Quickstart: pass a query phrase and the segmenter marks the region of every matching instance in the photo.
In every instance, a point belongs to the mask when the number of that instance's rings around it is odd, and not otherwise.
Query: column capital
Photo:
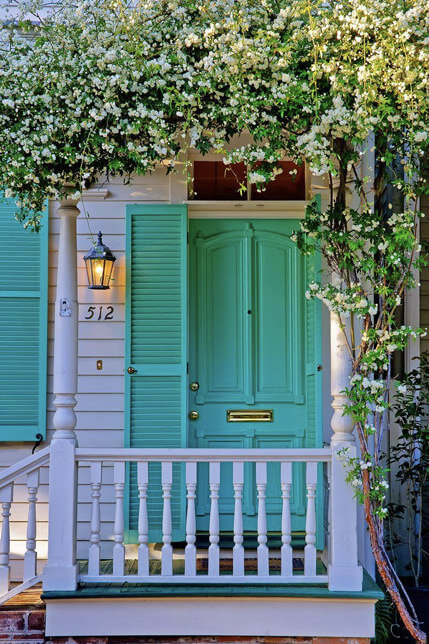
[[[69,210],[78,215],[80,211],[77,206],[80,200],[71,196],[67,196],[60,199],[59,204],[58,211],[60,215],[64,209]]]

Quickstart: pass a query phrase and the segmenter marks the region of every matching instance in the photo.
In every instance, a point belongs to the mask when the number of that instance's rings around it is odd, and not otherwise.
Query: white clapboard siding
[[[98,430],[76,430],[79,438],[79,447],[89,447],[93,446],[96,441],[100,440],[99,433],[101,432]],[[103,443],[109,443],[109,446],[117,448],[123,448],[123,430],[118,430],[109,432],[107,436],[103,439]],[[53,430],[48,430],[48,443],[51,439],[53,434]]]
[[[93,305],[102,304],[125,304],[125,286],[119,286],[114,289],[106,290],[91,290],[86,287],[88,286],[80,286],[78,289],[78,297],[81,304]],[[49,303],[55,303],[56,288],[50,285],[48,293]],[[81,252],[88,252],[89,248],[88,246],[86,250]],[[112,249],[113,252],[116,252]]]
[[[26,476],[18,478],[14,486],[13,502],[11,507],[10,526],[11,552],[10,556],[11,580],[22,580],[23,570],[23,560],[27,547],[28,491]],[[37,543],[37,551],[39,559],[37,569],[40,573],[46,560],[47,550],[48,488],[48,469],[44,466],[40,471],[40,483],[37,494],[37,516],[38,520],[36,536],[40,539]],[[19,447],[5,446],[0,450],[2,458],[1,469],[28,456],[30,451],[29,445]]]
[[[14,488],[13,506],[20,504],[25,508],[27,501],[28,496],[28,492],[25,485],[15,485]],[[43,484],[39,486],[38,494],[38,498],[43,504],[44,502],[48,503],[48,486]]]
[[[100,227],[105,223],[105,216],[101,219],[90,216],[88,220],[82,213],[77,220],[77,233],[81,238],[81,244],[85,241],[91,241],[92,238],[96,240],[96,236]],[[109,239],[112,239],[116,236],[122,236],[123,233],[122,220],[116,217],[117,213],[113,212],[108,224],[109,226]],[[53,219],[50,229],[51,234],[54,235],[59,233],[59,219]],[[95,205],[91,204],[91,208]],[[90,231],[88,228],[89,224]]]
[[[78,287],[86,287],[87,282],[86,271],[82,255],[77,269]],[[122,269],[121,262],[117,263],[118,261],[118,256],[115,265],[115,286],[125,286],[125,271],[120,269]],[[49,283],[53,284],[55,283],[57,267],[50,264],[49,267]],[[88,248],[87,249],[88,251],[91,244],[90,240],[87,244]],[[116,270],[119,265],[119,271]],[[50,254],[53,256],[53,253]]]
[[[28,512],[28,506],[24,503],[17,503],[13,502],[11,510],[11,522],[22,522],[27,524]],[[39,493],[37,499],[37,517],[39,521],[46,522],[48,519],[48,514],[49,506],[47,500],[45,503],[39,501]]]
[[[124,388],[123,367],[117,375],[107,375],[103,374],[101,378],[99,372],[93,375],[86,375],[78,376],[78,393],[85,393],[89,394],[102,393],[123,393]],[[48,387],[51,386],[52,376],[48,376]]]
[[[131,186],[125,186],[120,178],[98,184],[105,198],[93,201],[93,195],[88,196],[84,206],[90,218],[79,215],[77,222],[79,325],[78,364],[77,423],[76,430],[80,447],[123,447],[124,379],[125,285],[125,223],[126,204],[149,201],[161,202],[186,200],[186,188],[181,176],[166,176],[164,169],[159,168],[149,176],[136,177]],[[48,381],[47,444],[52,437],[54,412],[52,387],[56,285],[56,271],[58,263],[59,220],[56,212],[58,204],[50,203],[49,256],[49,278]],[[88,290],[83,257],[91,247],[88,224],[94,239],[100,229],[104,240],[117,258],[114,270],[112,288],[106,291]],[[12,580],[22,574],[22,557],[25,551],[28,492],[24,480],[15,487],[11,519]],[[113,534],[114,500],[113,469],[103,466],[103,486],[100,501],[101,531],[101,558],[111,556]],[[90,535],[91,501],[88,468],[80,468],[78,491],[78,557],[88,557],[88,540]],[[37,549],[40,568],[44,565],[47,551],[48,485],[48,471],[44,468],[38,493],[37,514]],[[10,446],[0,444],[0,469],[10,465],[29,455],[32,445],[26,444]],[[85,320],[89,306],[96,306],[92,320]],[[104,320],[104,315],[110,312],[106,306],[113,306],[112,320]],[[97,370],[97,360],[103,360],[102,370]],[[100,320],[93,318],[98,318],[101,305],[103,309]]]
[[[90,393],[82,393],[77,395],[77,404],[75,408],[75,412],[84,411],[86,412],[91,411],[123,411],[124,407],[124,394],[99,394],[95,395]],[[54,409],[53,402],[54,398],[53,394],[48,394],[48,409],[53,411]]]
[[[86,340],[105,339],[110,341],[115,340],[123,340],[123,336],[124,326],[123,322],[109,321],[102,321],[93,323],[82,321],[79,324],[79,339]]]
[[[123,253],[125,250],[125,240],[124,235],[114,234],[110,235],[107,231],[107,228],[100,223],[97,227],[104,228],[105,232],[103,232],[103,242],[111,249],[114,254],[119,253]],[[82,254],[85,254],[89,249],[91,245],[91,237],[87,234],[78,234],[77,237],[78,266],[81,264],[82,258]],[[58,252],[59,239],[58,234],[50,236],[49,251],[53,250]],[[96,238],[97,231],[94,230],[93,238]]]
[[[102,426],[105,431],[110,430],[123,430],[123,412],[96,412],[93,411],[89,412],[80,412],[77,421],[77,431],[88,430]],[[55,412],[51,411],[48,414],[48,426],[52,428],[52,421],[54,413]]]

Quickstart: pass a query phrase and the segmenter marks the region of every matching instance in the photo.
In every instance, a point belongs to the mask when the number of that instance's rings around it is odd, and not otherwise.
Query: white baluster
[[[124,510],[123,505],[125,478],[125,463],[119,462],[114,464],[115,506],[114,540],[113,555],[113,575],[118,576],[124,576],[124,567],[125,549],[123,544],[124,534]]]
[[[0,541],[0,595],[7,593],[9,589],[10,573],[9,559],[10,557],[10,510],[13,498],[13,484],[9,484],[0,490],[0,502],[2,505],[2,527]]]
[[[220,557],[219,544],[219,499],[220,477],[220,463],[210,463],[209,474],[210,496],[211,504],[209,530],[210,534],[209,539],[210,545],[208,549],[208,576],[213,577],[219,576],[219,561]]]
[[[162,480],[163,502],[163,516],[162,527],[163,535],[162,558],[162,565],[161,572],[163,576],[169,576],[173,574],[173,551],[171,543],[172,541],[172,528],[171,505],[172,473],[172,462],[162,462]]]
[[[306,543],[304,555],[304,576],[312,576],[316,575],[316,510],[315,504],[317,479],[317,463],[307,463],[306,470],[307,504],[306,524],[305,527],[306,531],[305,542]]]
[[[282,519],[281,524],[282,536],[281,559],[281,572],[282,576],[289,576],[293,574],[293,553],[291,543],[291,522],[290,499],[292,480],[292,463],[285,462],[281,464],[281,480],[282,502]]]
[[[235,504],[234,505],[234,537],[233,560],[233,576],[244,576],[245,571],[244,564],[243,530],[242,498],[244,479],[244,474],[243,463],[233,463],[233,483]]]
[[[139,496],[138,540],[139,544],[138,549],[138,574],[142,576],[149,576],[149,558],[148,535],[149,530],[148,523],[147,498],[148,482],[148,463],[144,462],[139,462],[137,465],[137,473]]]
[[[266,463],[256,463],[256,481],[258,497],[258,546],[257,550],[258,566],[258,576],[269,576],[269,551],[267,545],[267,526],[265,502],[265,496],[267,481],[267,467]]]
[[[329,461],[326,465],[327,487],[327,502],[328,506],[327,519],[327,532],[325,536],[326,545],[325,546],[326,551],[329,553],[331,552],[331,506],[332,474],[332,465]]]
[[[23,580],[25,581],[34,577],[37,573],[36,531],[36,507],[37,495],[39,484],[39,470],[35,470],[27,475],[28,505],[27,539],[26,546],[26,551],[24,557],[24,573]]]
[[[185,564],[185,576],[196,576],[196,527],[195,504],[197,480],[197,463],[186,463],[186,470],[187,504],[186,533]]]
[[[100,572],[100,506],[101,486],[102,462],[93,462],[90,466],[91,495],[92,499],[91,519],[90,530],[91,528],[88,565],[88,574],[94,576],[98,576]]]

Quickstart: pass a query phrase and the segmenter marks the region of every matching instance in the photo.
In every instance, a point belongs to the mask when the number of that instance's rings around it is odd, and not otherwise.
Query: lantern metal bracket
[[[60,305],[59,314],[62,317],[71,317],[72,313],[70,303],[68,299],[63,297],[60,301]]]

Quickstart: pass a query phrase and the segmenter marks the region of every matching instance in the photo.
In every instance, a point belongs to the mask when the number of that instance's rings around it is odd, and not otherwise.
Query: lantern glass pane
[[[89,259],[85,259],[85,266],[87,275],[88,285],[91,286],[93,282],[92,281],[91,265],[91,261]]]
[[[113,266],[113,262],[110,260],[105,260],[105,268],[104,281],[104,285],[105,287],[109,287],[112,272]]]
[[[100,259],[93,259],[92,262],[93,282],[94,286],[103,286],[104,264],[104,260]]]

